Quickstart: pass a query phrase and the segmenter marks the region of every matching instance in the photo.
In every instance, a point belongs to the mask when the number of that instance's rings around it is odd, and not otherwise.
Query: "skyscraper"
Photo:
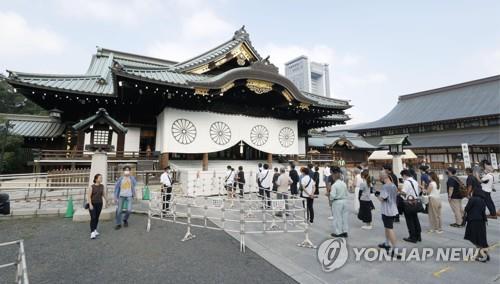
[[[285,76],[293,82],[302,91],[324,96],[326,97],[330,97],[329,65],[324,63],[311,62],[306,56],[302,55],[297,58],[285,63]]]

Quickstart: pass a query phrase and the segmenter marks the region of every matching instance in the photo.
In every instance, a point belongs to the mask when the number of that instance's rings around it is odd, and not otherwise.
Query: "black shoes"
[[[128,227],[129,223],[128,225],[128,221],[125,220],[123,223],[124,227]]]
[[[336,238],[338,237],[347,238],[348,236],[348,234],[346,233],[337,234],[331,233],[331,236]]]
[[[115,225],[115,230],[117,230],[121,229],[121,225]]]
[[[388,250],[392,247],[391,246],[384,243],[380,243],[382,244],[378,244],[378,247],[383,249]]]
[[[418,240],[416,239],[411,238],[407,237],[409,238],[403,238],[404,241],[412,243],[417,243]]]

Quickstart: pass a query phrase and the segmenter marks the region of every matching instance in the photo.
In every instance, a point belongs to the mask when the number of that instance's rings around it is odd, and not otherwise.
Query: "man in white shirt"
[[[493,219],[497,219],[496,212],[495,204],[492,200],[491,195],[493,189],[494,177],[490,170],[489,169],[485,167],[485,173],[481,178],[481,186],[484,193],[485,201],[487,207],[490,214],[486,217]]]
[[[288,203],[289,187],[292,183],[293,181],[292,180],[286,172],[286,168],[281,168],[280,171],[280,175],[275,183],[277,186],[277,199],[284,199],[285,201],[285,209],[288,210]],[[277,214],[276,212],[276,216],[281,217],[282,216],[282,212],[278,212]]]
[[[415,243],[421,241],[421,228],[417,212],[406,212],[405,210],[404,214],[409,234],[409,238],[404,238],[402,239],[408,242]],[[419,189],[417,181],[412,177],[408,170],[404,170],[399,174],[402,176],[404,183],[401,192],[402,198],[406,200],[409,198],[418,199],[420,198],[419,193]]]
[[[327,192],[329,192],[331,187],[331,182],[330,184],[329,178],[331,174],[330,170],[330,166],[328,165],[326,165],[323,170],[323,181],[324,181]]]
[[[313,179],[310,174],[310,169],[308,168],[303,167],[301,170],[302,176],[300,180],[300,185],[302,189],[302,193],[301,196],[305,199],[306,203],[306,207],[308,220],[312,224],[314,220],[314,216],[313,203],[315,197],[314,193],[315,183]]]
[[[161,185],[162,183],[161,190],[163,198],[163,205],[162,207],[165,212],[169,210],[169,207],[172,194],[172,182],[171,171],[170,166],[167,166],[164,170],[160,177]]]
[[[272,183],[272,175],[269,169],[269,165],[264,163],[263,168],[258,177],[259,183],[260,184],[259,189],[259,194],[264,201],[264,193],[267,198],[267,206],[271,208],[270,194]]]

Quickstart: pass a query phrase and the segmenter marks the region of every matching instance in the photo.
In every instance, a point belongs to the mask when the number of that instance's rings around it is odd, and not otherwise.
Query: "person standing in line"
[[[462,201],[463,197],[460,192],[460,186],[461,182],[456,175],[456,169],[452,167],[449,167],[446,172],[446,174],[448,177],[447,183],[448,201],[453,212],[455,217],[455,223],[450,224],[450,226],[459,228],[462,227],[464,210],[463,212]]]
[[[123,221],[123,226],[126,227],[129,225],[128,220],[132,210],[132,202],[136,195],[136,186],[137,182],[134,176],[131,175],[131,169],[128,165],[123,168],[123,174],[117,181],[115,185],[114,196],[117,203],[116,220],[115,229],[117,230],[121,228]],[[125,201],[127,202],[127,209],[122,221],[122,208]]]
[[[358,215],[358,219],[359,219],[366,224],[360,228],[368,230],[372,229],[372,212],[371,212],[374,208],[373,202],[371,201],[371,197],[370,186],[371,182],[370,175],[368,170],[363,170],[361,173],[362,183],[361,181],[359,189],[360,193],[360,201],[359,199],[360,205]]]
[[[353,170],[354,176],[352,187],[354,187],[354,212],[358,212],[359,211],[360,203],[359,201],[360,197],[360,187],[362,182],[361,171],[358,167]]]
[[[302,167],[304,168],[301,168],[302,177],[300,180],[300,185],[302,190],[300,196],[304,198],[306,202],[306,206],[303,206],[306,208],[308,221],[312,224],[314,220],[314,211],[313,207],[314,195],[314,181],[309,172],[309,168]]]
[[[427,188],[431,181],[431,179],[428,171],[429,167],[425,165],[421,165],[419,168],[420,174],[420,181],[419,185],[421,190],[427,189]]]
[[[288,191],[289,187],[293,182],[292,180],[286,172],[286,168],[281,168],[280,170],[280,174],[276,182],[277,188],[277,199],[284,199],[285,201],[285,214],[288,215],[288,196],[289,192]],[[282,217],[282,212],[278,212],[275,216]]]
[[[430,233],[434,232],[440,234],[442,233],[441,218],[441,210],[442,206],[440,196],[440,182],[438,177],[435,172],[430,172],[429,175],[430,181],[425,191],[427,192],[429,199],[428,208],[428,212],[429,222],[431,226]]]
[[[93,183],[87,192],[88,208],[91,219],[90,222],[90,232],[91,230],[90,238],[94,239],[100,234],[97,230],[100,214],[103,207],[103,198],[107,205],[107,200],[102,182],[102,174],[96,174],[93,179]]]
[[[495,205],[491,197],[491,194],[493,190],[494,175],[493,177],[491,165],[490,166],[488,161],[482,161],[485,166],[485,171],[484,169],[485,174],[481,177],[481,184],[482,190],[484,193],[484,200],[490,214],[486,217],[493,219],[497,219]]]
[[[480,180],[476,177],[472,168],[466,168],[465,171],[467,175],[466,185],[467,189],[467,194],[468,198],[472,197],[472,193],[475,191],[477,191],[480,193],[482,193],[482,188]]]
[[[330,235],[333,237],[341,237],[348,238],[348,212],[347,208],[346,203],[348,196],[348,192],[346,183],[342,179],[342,170],[338,167],[332,167],[331,176],[334,182],[332,186],[329,198],[331,204],[333,220],[333,233]]]
[[[263,166],[263,170],[261,171],[259,179],[261,186],[259,189],[259,195],[260,193],[262,199],[265,200],[267,199],[267,207],[269,208],[271,207],[270,194],[272,183],[272,176],[269,169],[269,165],[268,164],[264,164]]]
[[[273,192],[277,192],[277,189],[278,187],[276,183],[277,180],[280,175],[280,174],[277,167],[275,167],[274,170],[272,181],[272,190]]]
[[[160,177],[161,187],[161,192],[163,196],[163,205],[162,207],[165,214],[169,209],[170,207],[170,202],[172,195],[172,184],[173,186],[170,168],[170,166],[167,166],[164,170]]]
[[[237,181],[240,192],[240,196],[243,197],[244,195],[245,176],[244,174],[243,167],[241,166],[238,167],[237,177]]]
[[[415,243],[421,241],[421,228],[417,212],[410,212],[405,209],[404,214],[409,234],[409,237],[402,239],[408,242]],[[420,192],[417,181],[413,177],[408,170],[402,170],[400,174],[403,179],[403,187],[400,194],[404,200],[408,200],[410,198],[416,199],[420,198],[418,193]]]
[[[331,190],[331,186],[333,183],[331,176],[331,167],[328,165],[326,165],[323,171],[323,179],[325,183],[326,193],[326,194],[329,199],[330,192]],[[328,218],[328,220],[333,220],[333,216],[331,214]],[[332,203],[328,202],[330,207],[330,215],[331,213],[331,204]]]
[[[379,178],[382,183],[382,187],[375,192],[375,196],[378,198],[381,203],[381,208],[382,220],[384,225],[385,237],[385,241],[377,246],[380,248],[382,248],[388,251],[392,249],[392,255],[395,256],[395,252],[397,249],[397,240],[393,225],[395,218],[398,214],[397,201],[397,188],[390,177],[386,171],[380,171]]]
[[[234,190],[233,185],[234,187],[235,174],[234,170],[229,164],[226,171],[224,184],[229,198],[232,199],[234,198]]]
[[[315,183],[315,188],[314,195],[318,196],[319,194],[319,188],[320,178],[319,167],[317,166],[313,169],[315,169],[313,176],[313,179]]]
[[[259,195],[261,190],[260,178],[260,174],[261,174],[263,170],[263,166],[262,163],[258,163],[258,169],[256,175],[256,180],[259,190]]]
[[[387,164],[383,166],[383,169],[387,174],[396,188],[399,188],[399,184],[397,176],[393,173],[393,170],[391,165]],[[398,213],[397,215],[394,219],[394,223],[399,223],[400,221],[400,215],[403,214],[403,200],[400,195],[397,195],[397,203]]]
[[[487,224],[487,217],[485,212],[486,208],[486,203],[484,199],[484,194],[477,191],[473,191],[472,196],[469,200],[465,208],[466,216],[465,218],[466,226],[464,237],[464,239],[468,240],[480,249],[480,255],[476,256],[476,260],[482,262],[486,262],[490,260],[487,249],[488,248],[486,224]]]
[[[298,188],[297,186],[299,182],[299,176],[294,164],[292,163],[290,166],[289,177],[291,178],[292,182],[292,183],[290,186],[290,190],[292,195],[297,196],[298,194]]]

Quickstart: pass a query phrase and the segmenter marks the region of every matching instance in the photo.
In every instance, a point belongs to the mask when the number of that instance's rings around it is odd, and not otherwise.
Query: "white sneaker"
[[[328,220],[333,220],[333,216],[330,216],[329,215]]]
[[[371,225],[367,226],[369,225],[364,225],[366,226],[362,226],[361,228],[367,230],[371,230],[372,228],[372,226]]]
[[[431,229],[427,231],[429,232],[427,233],[434,233],[436,231],[432,229]]]
[[[91,239],[95,239],[96,237],[95,231],[93,232],[91,232],[90,237]]]
[[[96,230],[94,230],[95,236],[99,236],[101,234]]]
[[[444,232],[441,230],[436,230],[435,232],[438,234],[442,234]]]

